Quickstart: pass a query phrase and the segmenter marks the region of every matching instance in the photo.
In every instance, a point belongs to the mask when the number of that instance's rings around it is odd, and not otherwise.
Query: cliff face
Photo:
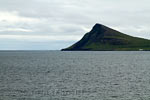
[[[116,51],[131,50],[136,50],[134,51],[141,50],[150,50],[150,40],[134,37],[130,36],[115,30],[100,24],[95,24],[91,31],[85,34],[82,39],[73,45],[65,49],[62,49],[62,51],[94,51],[111,51],[118,50]]]

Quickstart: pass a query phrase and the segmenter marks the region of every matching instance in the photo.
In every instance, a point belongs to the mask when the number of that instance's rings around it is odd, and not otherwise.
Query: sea
[[[150,51],[73,51],[14,51],[0,51],[0,100],[150,100]]]

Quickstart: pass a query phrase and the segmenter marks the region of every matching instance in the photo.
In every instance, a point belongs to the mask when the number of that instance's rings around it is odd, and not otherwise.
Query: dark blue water
[[[150,52],[139,51],[135,52],[90,52],[72,52],[50,51],[1,51],[0,54],[0,100],[150,100]]]

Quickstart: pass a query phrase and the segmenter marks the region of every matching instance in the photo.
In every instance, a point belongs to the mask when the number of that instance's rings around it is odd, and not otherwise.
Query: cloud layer
[[[11,49],[15,50],[20,49],[39,49],[37,50],[45,49],[49,49],[54,50],[64,48],[70,45],[81,38],[84,34],[90,30],[95,23],[100,23],[108,26],[130,35],[147,38],[150,39],[150,27],[149,29],[150,23],[150,5],[149,7],[150,1],[146,0],[139,1],[135,0],[29,0],[31,1],[23,0],[1,0],[0,3],[0,45],[1,45],[0,49]]]

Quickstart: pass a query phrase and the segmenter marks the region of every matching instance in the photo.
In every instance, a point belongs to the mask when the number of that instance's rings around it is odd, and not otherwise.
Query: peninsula
[[[136,37],[131,36],[115,30],[103,25],[99,24],[95,24],[91,31],[85,34],[81,40],[69,47],[61,50],[64,51],[149,51],[150,49],[150,40]]]

